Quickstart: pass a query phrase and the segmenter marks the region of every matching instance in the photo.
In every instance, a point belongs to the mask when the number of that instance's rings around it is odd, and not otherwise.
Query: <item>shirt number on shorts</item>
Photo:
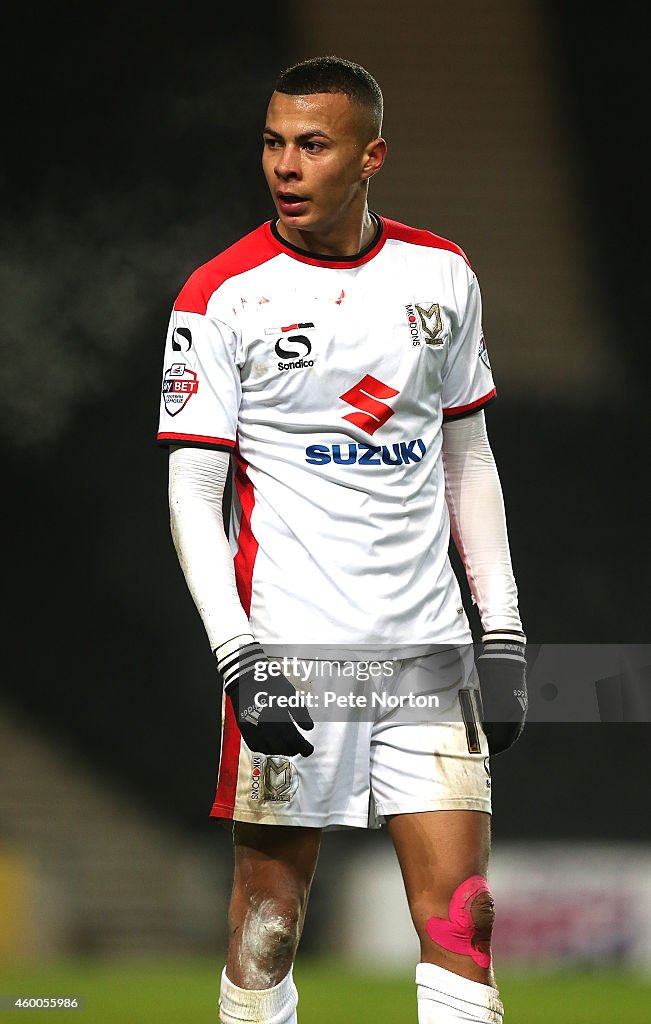
[[[468,749],[469,753],[481,753],[481,747],[479,733],[472,696],[472,691],[466,687],[459,690],[459,699],[462,717],[465,726]]]

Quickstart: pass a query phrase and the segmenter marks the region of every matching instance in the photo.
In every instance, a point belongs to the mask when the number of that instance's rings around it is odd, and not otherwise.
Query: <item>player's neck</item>
[[[289,228],[279,220],[277,224],[278,233],[290,244],[309,253],[331,257],[352,258],[370,245],[377,231],[377,224],[365,206],[359,218],[353,224],[338,224],[330,230],[318,231],[305,231]]]

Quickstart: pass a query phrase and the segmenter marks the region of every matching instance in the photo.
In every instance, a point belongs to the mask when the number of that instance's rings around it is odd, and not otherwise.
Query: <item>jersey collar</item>
[[[311,252],[295,246],[283,238],[278,231],[277,223],[274,219],[268,223],[267,227],[277,247],[292,258],[311,265],[339,269],[353,268],[361,265],[372,259],[382,248],[386,239],[386,233],[382,219],[375,212],[369,211],[376,225],[376,230],[373,238],[370,243],[356,254],[350,257],[340,257],[328,256]]]

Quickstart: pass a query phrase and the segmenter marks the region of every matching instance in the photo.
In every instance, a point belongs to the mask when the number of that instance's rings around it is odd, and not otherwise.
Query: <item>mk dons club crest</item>
[[[280,802],[289,802],[298,787],[298,779],[296,770],[292,763],[285,758],[277,756],[266,757],[263,774],[264,796],[265,801]]]
[[[197,393],[199,384],[196,372],[192,370],[184,363],[174,363],[164,374],[162,391],[166,412],[171,416],[175,416],[182,410],[193,395]]]
[[[443,347],[446,341],[440,311],[440,305],[436,303],[417,303],[405,305],[409,329],[414,347],[419,347],[423,344],[438,347]]]
[[[439,347],[445,345],[445,338],[443,335],[443,327],[440,312],[440,307],[438,303],[433,303],[428,306],[416,302],[415,309],[419,319],[419,325],[421,336],[427,345],[433,345]]]

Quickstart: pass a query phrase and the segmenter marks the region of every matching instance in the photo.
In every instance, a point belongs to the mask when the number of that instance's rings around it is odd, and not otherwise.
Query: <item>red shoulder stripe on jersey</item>
[[[382,218],[387,237],[417,245],[447,250],[461,256],[470,267],[470,262],[462,249],[455,243],[424,229],[417,229],[389,219]]]
[[[224,703],[225,714],[222,735],[218,779],[214,802],[209,817],[232,819],[236,797],[241,741],[241,735],[238,728],[230,699],[225,698]]]
[[[443,415],[444,419],[458,418],[480,409],[489,403],[496,395],[496,389],[494,386],[492,390],[482,397],[466,405],[456,407],[452,407],[443,410]]]
[[[173,444],[175,443],[193,445],[205,445],[213,447],[226,447],[233,450],[236,441],[224,438],[201,435],[177,433],[160,432],[157,436],[158,442],[162,444]]]
[[[176,311],[205,314],[208,302],[213,294],[226,280],[259,266],[278,255],[279,250],[268,229],[268,225],[264,224],[242,238],[218,255],[194,271],[180,292],[174,305]]]

